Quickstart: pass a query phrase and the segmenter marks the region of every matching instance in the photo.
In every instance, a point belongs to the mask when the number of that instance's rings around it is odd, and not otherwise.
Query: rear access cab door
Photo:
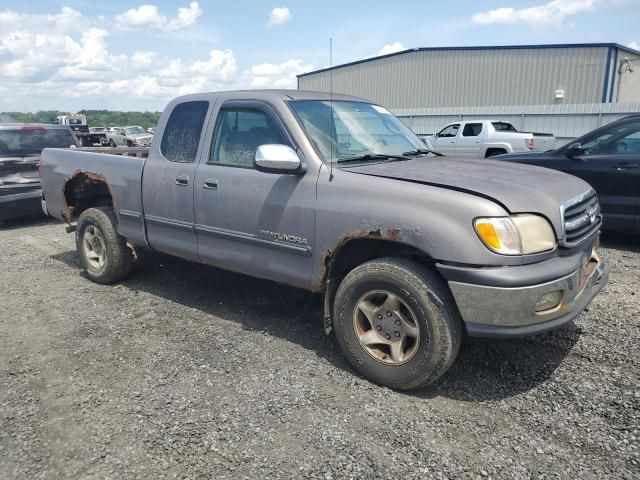
[[[197,260],[197,242],[194,226],[194,190],[197,162],[204,145],[203,140],[206,123],[212,107],[208,100],[193,100],[167,106],[168,117],[163,115],[161,122],[165,122],[161,139],[153,144],[144,168],[142,183],[142,195],[148,242],[154,249],[192,260]]]
[[[461,157],[474,158],[479,157],[483,146],[483,140],[486,136],[486,130],[482,122],[465,122],[462,126],[456,138],[455,151],[455,155]]]

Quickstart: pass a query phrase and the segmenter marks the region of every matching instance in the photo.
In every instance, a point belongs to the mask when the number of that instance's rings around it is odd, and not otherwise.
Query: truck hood
[[[589,184],[573,176],[549,169],[520,164],[482,159],[461,159],[450,157],[423,157],[405,161],[399,161],[343,167],[344,170],[357,174],[389,178],[456,190],[489,199],[500,205],[511,213],[539,213],[550,219],[558,236],[563,230],[560,214],[560,204],[590,190]]]

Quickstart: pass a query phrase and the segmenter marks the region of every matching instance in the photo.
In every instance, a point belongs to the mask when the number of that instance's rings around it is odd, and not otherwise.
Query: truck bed
[[[142,217],[135,218],[126,216],[126,212],[142,212],[141,182],[144,165],[149,148],[111,148],[90,147],[71,149],[43,149],[40,168],[43,196],[48,214],[71,224],[74,215],[73,198],[80,193],[84,195],[95,185],[95,191],[90,192],[91,195],[98,196],[109,193],[113,200],[113,209],[119,218],[118,231],[132,241],[144,241],[144,229]],[[104,192],[104,184],[108,185],[109,192]],[[102,192],[97,186],[102,185]]]

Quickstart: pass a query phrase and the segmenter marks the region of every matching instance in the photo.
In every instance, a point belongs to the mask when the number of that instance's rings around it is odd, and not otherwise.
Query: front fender
[[[483,245],[473,230],[473,220],[479,216],[500,216],[508,214],[502,207],[486,198],[450,189],[386,178],[363,175],[334,168],[332,181],[324,167],[318,180],[316,226],[316,236],[313,249],[312,288],[321,284],[333,252],[346,241],[356,238],[367,238],[387,240],[415,248],[435,261],[469,265],[491,265],[522,264],[521,257],[507,257],[493,253]]]

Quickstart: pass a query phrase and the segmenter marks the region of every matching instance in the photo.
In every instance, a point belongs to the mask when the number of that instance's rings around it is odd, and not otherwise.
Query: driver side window
[[[257,148],[265,144],[288,144],[279,128],[266,113],[257,109],[247,108],[228,108],[220,110],[213,140],[213,146],[208,163],[245,167],[252,167]]]
[[[582,145],[582,147],[586,154],[611,154],[618,155],[634,153],[640,153],[640,122],[634,122],[605,131]]]
[[[448,138],[455,137],[457,134],[460,127],[460,125],[458,124],[454,124],[446,127],[438,133],[438,137],[441,138]]]

